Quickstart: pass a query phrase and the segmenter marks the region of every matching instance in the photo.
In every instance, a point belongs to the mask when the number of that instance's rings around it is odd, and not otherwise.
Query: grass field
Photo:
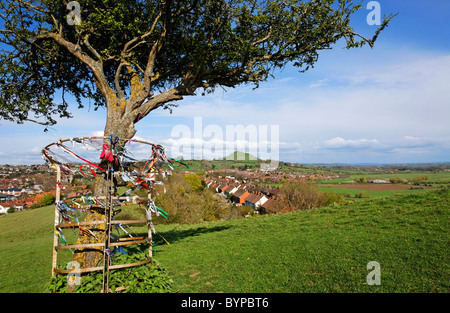
[[[362,199],[349,204],[279,215],[267,215],[245,219],[206,223],[194,225],[159,225],[156,229],[171,245],[167,244],[156,234],[156,251],[153,257],[172,274],[175,283],[174,290],[181,292],[239,292],[286,292],[449,292],[449,220],[450,194],[447,190],[379,198]],[[51,265],[53,206],[0,216],[0,292],[45,292],[51,271]],[[370,261],[379,262],[381,269],[381,285],[367,286],[366,277],[370,271],[366,267]]]
[[[366,200],[339,207],[322,208],[315,210],[204,225],[168,227],[163,233],[172,246],[160,245],[158,251],[158,260],[171,271],[180,292],[449,292],[448,242],[449,238],[449,201],[448,192],[442,193],[431,192],[421,195],[400,196],[386,200],[380,199]],[[365,268],[370,261],[378,261],[381,267],[381,286],[370,286],[365,283],[369,271]]]
[[[344,184],[338,187],[336,186],[326,186],[318,185],[319,189],[325,192],[332,192],[344,194],[344,195],[353,197],[353,198],[359,194],[365,197],[376,198],[391,197],[397,195],[409,195],[426,193],[430,189],[415,189],[411,190],[408,186],[408,189],[391,190],[377,190],[371,189],[369,184],[363,185],[365,186],[359,185],[350,186]],[[368,186],[370,188],[364,188]]]
[[[51,273],[51,261],[53,238],[53,222],[54,206],[48,206],[37,209],[15,213],[0,217],[0,292],[44,292],[46,283],[47,283]]]
[[[347,196],[355,197],[355,195],[359,194],[365,197],[388,197],[398,195],[420,194],[427,192],[427,189],[436,188],[444,188],[450,184],[450,171],[441,171],[439,172],[419,172],[397,173],[388,172],[384,173],[379,173],[363,172],[355,173],[346,178],[342,178],[323,180],[317,185],[321,191],[329,191],[343,194]],[[368,181],[377,179],[389,181],[391,179],[401,179],[410,184],[386,184],[364,183],[354,183],[359,178],[364,178]],[[411,182],[420,177],[426,177],[426,179],[422,180],[419,186],[412,184]],[[425,189],[411,189],[411,187],[416,188],[420,187]]]
[[[414,178],[426,176],[428,178],[424,181],[432,185],[440,186],[444,184],[445,185],[450,183],[450,171],[446,171],[436,172],[418,172],[400,173],[396,172],[376,173],[365,172],[355,173],[348,176],[350,177],[332,179],[328,180],[324,180],[320,183],[325,184],[349,184],[353,183],[356,178],[364,177],[368,180],[373,180],[378,179],[385,180],[394,179],[413,180]]]

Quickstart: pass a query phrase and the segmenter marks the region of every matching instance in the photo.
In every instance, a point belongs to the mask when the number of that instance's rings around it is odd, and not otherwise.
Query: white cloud
[[[450,56],[431,56],[409,57],[399,61],[396,65],[368,64],[364,71],[354,68],[354,76],[331,74],[325,79],[315,79],[309,84],[297,84],[298,80],[288,80],[274,88],[269,83],[260,87],[256,92],[247,87],[231,90],[227,93],[191,98],[174,111],[174,117],[181,118],[189,128],[195,117],[203,117],[203,129],[212,123],[224,129],[227,124],[242,125],[278,125],[280,132],[280,160],[316,162],[317,157],[326,162],[373,159],[379,162],[399,161],[402,157],[413,161],[408,152],[418,156],[419,151],[428,151],[428,161],[445,160],[445,155],[450,155],[449,145],[445,138],[449,138],[448,116],[450,116],[450,89],[446,86],[450,80]],[[346,72],[351,72],[352,64],[346,64]]]
[[[328,85],[329,79],[327,78],[325,79],[323,79],[312,82],[309,86],[310,88],[314,88]]]
[[[411,140],[415,141],[420,139],[421,138],[410,136],[404,136],[404,139],[407,140]]]
[[[450,64],[450,55],[444,55],[442,56],[422,56],[405,63],[401,61],[395,65],[376,67],[368,65],[364,71],[360,70],[356,71],[351,75],[345,75],[341,77],[343,81],[347,81],[350,86],[365,86],[370,85],[374,87],[391,89],[404,88],[409,89],[429,87],[433,86],[442,91],[447,91],[440,88],[447,84],[450,74],[445,68]]]
[[[363,149],[379,147],[381,143],[378,139],[363,139],[365,138],[355,140],[351,139],[345,139],[341,137],[336,137],[331,139],[323,141],[318,145],[326,149]]]
[[[303,162],[310,162],[314,163],[321,162],[328,162],[332,158],[332,162],[343,163],[390,163],[421,162],[431,162],[430,157],[433,162],[449,162],[448,156],[450,149],[450,138],[420,138],[416,137],[412,138],[406,136],[402,138],[393,138],[381,140],[377,139],[347,139],[340,137],[331,138],[314,144],[307,144],[303,145],[302,149],[291,149],[297,151],[302,156]],[[282,150],[282,156],[283,156],[291,157]],[[281,160],[286,160],[282,157]]]
[[[102,137],[104,135],[104,131],[93,131],[92,133],[91,131],[91,136],[94,137]]]

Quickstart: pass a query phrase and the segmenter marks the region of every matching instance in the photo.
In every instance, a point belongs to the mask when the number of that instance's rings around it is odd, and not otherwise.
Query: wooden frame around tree
[[[55,273],[66,274],[79,274],[102,270],[104,270],[106,266],[98,267],[94,267],[75,269],[57,269],[58,251],[66,249],[102,248],[104,256],[103,257],[105,260],[105,243],[81,244],[75,244],[59,245],[59,237],[55,229],[73,228],[97,225],[103,224],[106,232],[107,226],[107,219],[101,221],[97,221],[74,223],[64,223],[61,218],[58,208],[55,204],[54,219],[54,235],[52,257],[52,278]],[[117,269],[137,266],[149,263],[152,261],[152,233],[151,229],[152,224],[151,211],[146,220],[130,220],[110,221],[110,225],[120,224],[124,225],[143,224],[147,224],[148,231],[146,236],[136,237],[134,239],[128,238],[119,238],[118,241],[110,243],[108,242],[108,246],[112,247],[129,245],[145,243],[149,243],[148,256],[147,260],[132,263],[116,265],[111,265],[107,267],[108,271],[113,269]],[[53,163],[56,169],[56,186],[55,201],[57,202],[61,200],[61,189],[60,185],[61,177],[61,169],[57,161]],[[148,191],[148,199],[139,198],[140,201],[151,200],[151,193]],[[113,197],[111,195],[110,200],[123,199],[125,197]],[[109,197],[105,195],[96,198],[100,199],[106,199]],[[135,140],[133,141],[146,144],[150,144],[143,141]],[[46,149],[54,144],[50,144],[43,149]],[[71,139],[66,139],[59,142],[64,142]],[[84,137],[81,139],[90,138],[95,138],[93,137]]]

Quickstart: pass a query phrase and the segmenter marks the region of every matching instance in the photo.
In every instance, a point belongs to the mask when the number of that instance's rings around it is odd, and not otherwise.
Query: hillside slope
[[[158,243],[156,257],[164,267],[170,270],[180,292],[376,292],[449,292],[449,229],[448,225],[450,201],[449,190],[417,195],[393,197],[388,199],[366,200],[338,207],[330,207],[279,215],[271,215],[241,220],[228,221],[190,226],[166,226],[160,232],[172,245],[166,245],[161,239]],[[372,261],[379,262],[381,269],[381,285],[367,285],[366,277],[371,271],[367,269],[367,264]]]
[[[249,153],[247,153],[239,151],[236,151],[231,154],[225,157],[224,160],[243,161],[256,161],[259,159]]]
[[[19,212],[0,217],[0,292],[4,293],[17,292],[45,292],[46,283],[49,281],[51,273],[53,234],[53,224],[54,206],[47,206],[41,208]]]
[[[245,219],[189,225],[158,225],[156,229],[171,245],[166,244],[160,235],[156,235],[156,251],[153,257],[170,272],[175,282],[174,290],[181,292],[403,292],[449,292],[449,220],[450,194],[447,189],[415,195],[378,199],[364,200],[345,205],[279,215],[269,215]],[[51,258],[53,206],[11,214],[0,218],[0,292],[44,292],[50,276]],[[368,286],[365,279],[370,272],[366,265],[372,261],[379,262],[381,269],[381,285]]]

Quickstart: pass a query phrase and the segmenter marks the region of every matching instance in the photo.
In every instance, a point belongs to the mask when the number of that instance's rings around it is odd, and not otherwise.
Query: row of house
[[[44,188],[43,185],[32,185],[34,186],[22,187],[18,187],[12,186],[5,188],[0,188],[0,194],[5,195],[9,195],[18,196],[22,194],[33,194],[43,192]]]
[[[26,194],[23,194],[19,196],[11,196],[13,195],[8,196],[0,195],[0,203],[4,208],[6,210],[12,207],[17,211],[21,211],[25,208],[29,207],[34,203],[36,203],[39,199],[48,194],[52,194],[55,195],[55,191],[50,191],[52,192],[44,192],[37,194],[30,195]]]
[[[234,182],[223,181],[205,180],[206,186],[218,193],[223,194],[225,197],[229,197],[230,201],[238,205],[244,205],[252,207],[254,211],[261,214],[270,213],[289,212],[288,208],[279,195],[279,188],[273,188],[276,190],[266,190],[264,191]]]
[[[25,208],[29,207],[34,203],[38,202],[40,198],[48,194],[56,195],[56,190],[51,190],[53,191],[47,192],[41,191],[35,194],[30,194],[25,192],[19,193],[6,193],[0,194],[0,205],[2,206],[0,209],[0,214],[5,213],[10,207],[14,207],[15,211],[20,211]],[[90,191],[84,188],[88,187],[85,185],[81,185],[81,189],[76,191],[72,190],[68,190],[64,196],[68,198],[72,198],[86,195]],[[18,190],[21,188],[14,188]]]
[[[8,195],[17,196],[25,192],[25,190],[26,189],[22,188],[11,187],[9,188],[0,189],[0,194],[4,195]]]

